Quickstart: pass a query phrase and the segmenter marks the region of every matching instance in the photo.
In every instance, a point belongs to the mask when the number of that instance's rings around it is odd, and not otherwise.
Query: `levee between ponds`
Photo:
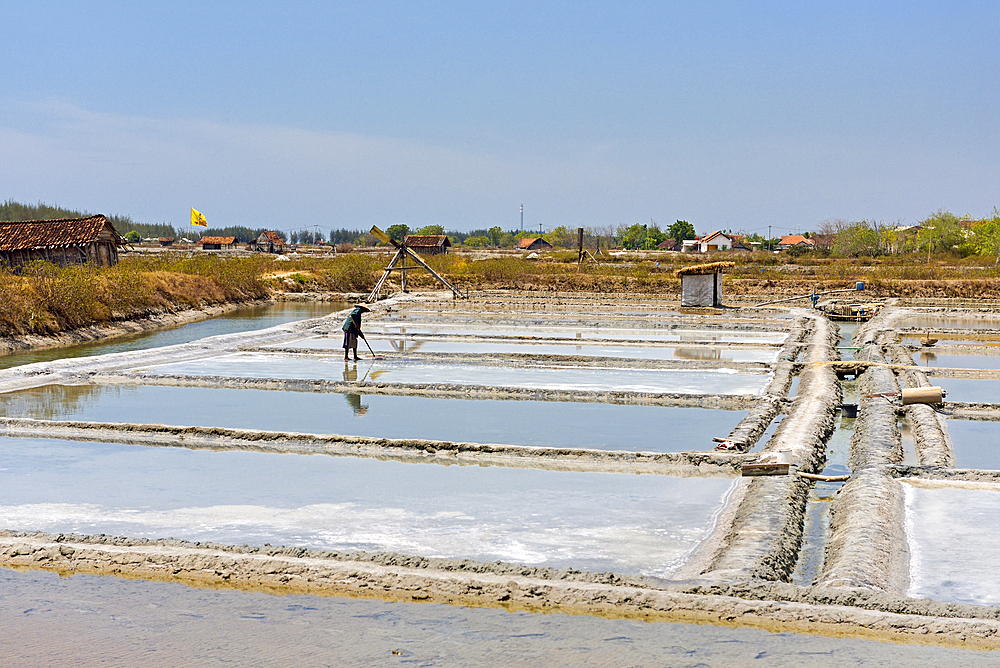
[[[422,439],[396,439],[349,436],[306,434],[257,430],[138,424],[0,418],[0,436],[100,442],[197,450],[234,451],[351,457],[362,457],[411,463],[476,466],[495,466],[566,471],[668,475],[675,477],[732,477],[738,475],[741,464],[755,459],[758,455],[712,451],[702,452],[644,452],[457,442]]]
[[[87,536],[0,532],[0,563],[18,569],[45,569],[65,575],[76,573],[105,574],[215,588],[229,588],[283,594],[306,594],[454,604],[470,607],[496,607],[512,611],[551,612],[654,621],[693,622],[779,631],[871,638],[884,641],[928,643],[980,649],[996,649],[1000,623],[988,610],[953,607],[939,615],[878,611],[876,600],[868,607],[852,605],[821,603],[822,593],[805,594],[795,601],[786,585],[784,596],[755,597],[751,589],[721,588],[724,594],[702,591],[695,593],[660,587],[646,579],[518,566],[513,564],[427,559],[388,554],[344,554],[294,548],[245,548],[171,540],[163,541]]]

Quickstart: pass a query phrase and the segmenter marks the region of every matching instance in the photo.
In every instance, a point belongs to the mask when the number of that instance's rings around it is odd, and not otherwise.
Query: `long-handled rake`
[[[368,347],[373,358],[378,359],[383,359],[383,356],[375,354],[373,350],[365,337],[362,336],[362,338],[365,342],[367,347]]]

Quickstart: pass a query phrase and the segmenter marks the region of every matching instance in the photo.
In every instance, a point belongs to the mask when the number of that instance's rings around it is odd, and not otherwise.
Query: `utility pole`
[[[768,250],[771,250],[771,225],[769,225],[768,228],[768,233],[767,244]]]
[[[520,206],[520,230],[524,232],[524,227],[523,212],[524,208],[522,203]]]
[[[542,232],[542,223],[539,223],[539,233],[541,236]]]

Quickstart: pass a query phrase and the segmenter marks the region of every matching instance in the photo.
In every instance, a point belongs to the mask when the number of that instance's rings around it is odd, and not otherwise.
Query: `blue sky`
[[[128,214],[141,221],[186,224],[191,205],[203,211],[212,226],[241,225],[282,229],[442,224],[449,229],[518,228],[520,203],[525,204],[525,227],[590,227],[687,219],[702,233],[716,229],[806,231],[829,219],[917,222],[939,209],[982,217],[1000,202],[1000,2],[503,2],[479,3],[415,2],[64,2],[7,0],[0,8],[0,199],[50,203],[97,212]]]

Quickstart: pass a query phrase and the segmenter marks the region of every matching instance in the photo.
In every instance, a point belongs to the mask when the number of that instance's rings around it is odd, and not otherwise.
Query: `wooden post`
[[[581,227],[577,228],[578,238],[578,265],[581,264],[584,258],[583,243],[583,235],[584,229]]]
[[[401,291],[406,294],[407,291],[407,282],[406,259],[407,259],[405,253],[402,257],[401,280]]]

